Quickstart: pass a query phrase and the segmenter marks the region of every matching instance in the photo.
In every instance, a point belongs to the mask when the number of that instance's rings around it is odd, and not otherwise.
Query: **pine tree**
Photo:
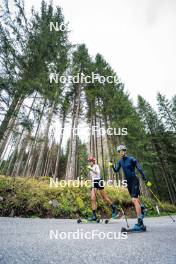
[[[173,192],[172,176],[170,173],[170,169],[169,169],[166,156],[164,152],[163,151],[163,143],[165,139],[165,129],[163,124],[160,119],[159,121],[157,114],[156,113],[146,101],[140,96],[138,96],[138,103],[139,113],[144,124],[146,131],[147,132],[150,144],[151,147],[154,152],[156,160],[157,160],[158,164],[161,169],[158,177],[162,177],[160,178],[165,182],[169,196],[171,202],[174,203],[175,199],[174,190]]]

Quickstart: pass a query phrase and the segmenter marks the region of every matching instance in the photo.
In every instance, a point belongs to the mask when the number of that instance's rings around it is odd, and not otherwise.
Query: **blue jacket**
[[[137,169],[140,173],[144,181],[147,181],[147,179],[140,165],[137,160],[133,157],[129,156],[125,156],[125,157],[119,160],[113,167],[113,169],[116,173],[119,172],[120,168],[124,169],[123,170],[127,181],[133,180],[134,177],[136,177],[135,169],[137,168]]]

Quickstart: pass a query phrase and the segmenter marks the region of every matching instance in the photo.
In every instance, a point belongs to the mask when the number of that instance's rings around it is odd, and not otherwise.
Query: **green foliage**
[[[166,202],[161,202],[161,204],[157,203],[156,201],[151,199],[152,198],[147,198],[143,196],[141,198],[147,209],[147,216],[155,216],[157,215],[156,210],[156,206],[160,207],[159,208],[160,214],[163,215],[168,215],[166,214],[171,213],[175,214],[176,213],[175,208],[176,210],[176,206],[173,205]]]
[[[145,129],[145,141],[143,141],[143,145],[145,149],[145,153],[140,153],[145,167],[148,173],[151,173],[150,179],[151,178],[154,184],[155,189],[160,197],[168,201],[170,201],[174,204],[176,200],[176,196],[175,194],[176,188],[175,181],[176,183],[175,172],[175,159],[176,155],[175,148],[175,139],[176,135],[174,131],[168,130],[167,122],[163,122],[163,116],[167,119],[170,114],[170,105],[164,96],[158,95],[159,110],[160,114],[158,115],[156,111],[154,111],[150,105],[145,99],[140,96],[138,98],[138,112]]]
[[[91,213],[90,193],[90,189],[86,187],[81,187],[77,188],[72,186],[68,187],[49,187],[49,177],[43,177],[40,181],[29,178],[13,178],[0,176],[0,195],[3,199],[0,203],[0,216],[9,216],[32,217],[46,217],[67,218],[88,217]],[[109,196],[117,205],[121,205],[127,211],[129,216],[133,215],[133,210],[131,200],[127,191],[123,189],[106,187],[106,190]],[[98,213],[103,217],[110,217],[111,213],[110,207],[106,205],[98,194]],[[155,202],[144,197],[143,200],[147,206],[149,215],[156,215]],[[163,203],[164,209],[161,209],[161,212],[176,212],[176,207],[169,204]]]
[[[174,108],[174,98],[173,101],[169,101],[165,96],[159,93],[158,92],[157,98],[158,104],[159,114],[161,118],[164,122],[165,126],[168,130],[176,130],[176,118]]]

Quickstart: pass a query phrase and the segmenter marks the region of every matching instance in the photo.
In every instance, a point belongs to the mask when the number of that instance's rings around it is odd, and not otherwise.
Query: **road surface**
[[[15,218],[0,218],[0,264],[53,264],[57,263],[66,264],[81,264],[85,263],[97,264],[101,263],[116,264],[122,263],[135,264],[176,264],[176,223],[173,223],[169,217],[146,218],[145,220],[147,227],[147,233],[129,234],[128,237],[124,237],[119,233],[122,226],[125,226],[125,222],[122,218],[118,223],[104,224],[77,224],[75,220],[39,219]],[[136,223],[134,219],[129,220],[130,225]]]

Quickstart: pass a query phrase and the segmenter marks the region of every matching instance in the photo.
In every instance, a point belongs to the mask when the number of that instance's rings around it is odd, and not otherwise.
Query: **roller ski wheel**
[[[79,224],[83,222],[82,221],[79,217],[79,219],[77,219],[77,223]]]

